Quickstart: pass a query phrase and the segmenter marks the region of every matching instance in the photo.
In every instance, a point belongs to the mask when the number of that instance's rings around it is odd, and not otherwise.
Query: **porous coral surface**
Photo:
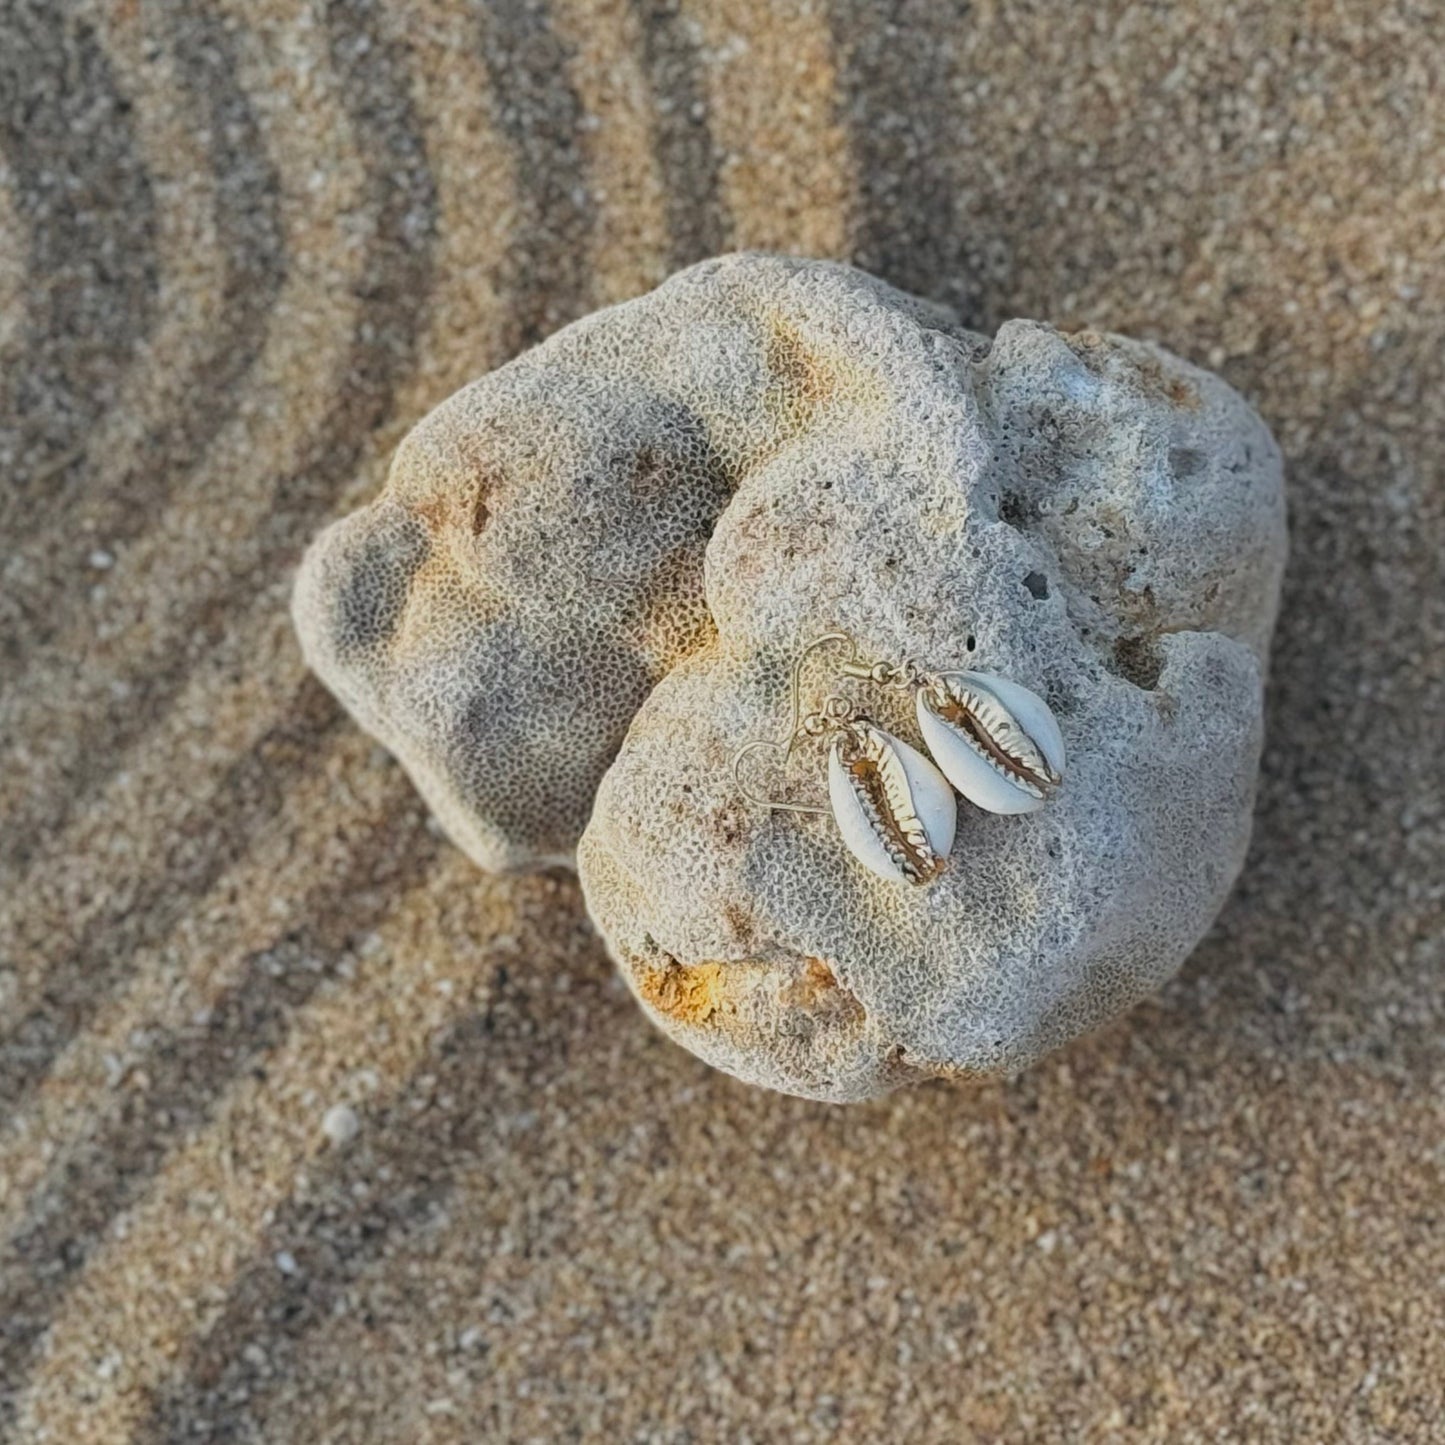
[[[1243,860],[1260,742],[1261,680],[1285,548],[1279,457],[1265,427],[1222,382],[1146,344],[1015,321],[986,341],[947,314],[848,266],[744,253],[699,264],[643,297],[585,319],[443,403],[404,440],[381,498],[327,529],[300,571],[294,610],[308,657],[360,720],[399,754],[451,835],[489,869],[568,860],[613,755],[580,863],[592,915],[646,1008],[667,1030],[717,1064],[765,1085],[832,1098],[859,1098],[926,1074],[1006,1071],[1131,1003],[1169,976],[1212,918]],[[789,660],[805,640],[840,628],[870,656],[992,671],[1033,687],[1061,715],[1074,765],[1061,795],[1036,819],[999,819],[966,807],[945,876],[925,890],[863,876],[829,823],[750,807],[729,763],[741,745],[784,727]],[[895,732],[917,739],[904,698],[849,693]],[[821,699],[828,657],[809,676]]]

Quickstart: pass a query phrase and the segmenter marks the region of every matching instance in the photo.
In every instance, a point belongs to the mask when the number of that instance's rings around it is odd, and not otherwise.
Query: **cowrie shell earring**
[[[843,841],[858,862],[888,881],[926,884],[942,873],[955,838],[958,805],[947,780],[925,755],[857,713],[847,699],[831,695],[820,710],[799,719],[799,680],[802,661],[815,648],[840,636],[832,634],[805,647],[793,664],[793,720],[785,743],[759,739],[747,744],[733,757],[734,778],[744,796],[761,807],[818,815],[831,813]],[[786,761],[800,740],[830,736],[827,771],[829,808],[753,796],[742,782],[740,767],[747,755],[760,748],[776,749]]]
[[[841,665],[844,675],[864,678],[884,686],[903,687],[913,692],[920,734],[935,762],[959,793],[985,811],[1008,815],[1026,814],[1041,808],[1062,780],[1065,760],[1063,739],[1051,709],[1034,692],[1006,679],[979,671],[931,672],[912,664],[867,663],[855,658]]]

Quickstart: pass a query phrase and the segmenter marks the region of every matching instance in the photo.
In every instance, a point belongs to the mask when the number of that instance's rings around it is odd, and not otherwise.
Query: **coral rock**
[[[294,606],[307,657],[360,721],[400,756],[454,838],[486,868],[577,858],[590,912],[644,1008],[669,1034],[711,1062],[753,1082],[822,1099],[860,1099],[925,1076],[1006,1073],[1142,998],[1173,972],[1212,920],[1244,860],[1261,737],[1262,685],[1286,544],[1279,454],[1262,422],[1223,382],[1151,345],[1015,320],[988,342],[942,311],[845,266],[743,255],[694,266],[648,296],[581,321],[440,406],[404,441],[381,499],[331,528],[307,554]],[[1008,678],[1045,698],[1062,728],[1068,774],[1042,809],[1010,818],[964,804],[943,873],[923,886],[891,881],[860,866],[828,817],[769,811],[747,802],[731,766],[742,744],[786,730],[790,662],[807,639],[843,629],[869,657]],[[894,737],[922,746],[908,694],[836,676],[836,654],[820,649],[803,675],[808,705],[841,691]],[[809,742],[783,766],[755,753],[750,788],[805,803],[827,802],[826,749]]]

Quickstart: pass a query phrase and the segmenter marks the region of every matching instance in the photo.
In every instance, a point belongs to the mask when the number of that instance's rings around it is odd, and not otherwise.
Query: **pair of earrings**
[[[985,811],[1019,815],[1039,809],[1063,777],[1064,743],[1052,711],[1036,694],[1016,683],[978,671],[934,672],[911,662],[866,661],[850,635],[836,631],[813,640],[796,656],[791,673],[791,723],[785,742],[757,739],[740,749],[733,761],[734,778],[744,797],[761,807],[818,815],[832,814],[845,844],[862,864],[885,879],[922,885],[942,872],[956,832],[957,807],[952,788]],[[847,644],[851,655],[839,665],[840,674],[912,693],[920,733],[932,759],[872,722],[845,697],[831,693],[817,712],[801,713],[801,674],[804,661],[816,649],[837,643]],[[829,808],[755,797],[744,786],[739,768],[749,753],[765,747],[781,752],[784,764],[803,739],[829,737],[828,766]]]

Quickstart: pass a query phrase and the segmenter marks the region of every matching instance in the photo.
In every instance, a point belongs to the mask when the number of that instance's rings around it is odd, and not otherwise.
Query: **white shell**
[[[938,766],[957,790],[978,807],[997,814],[1025,814],[1042,807],[1048,795],[1044,789],[1002,766],[962,730],[930,707],[925,690],[920,689],[916,699],[917,717],[923,739]],[[1057,723],[1047,704],[1033,692],[1012,681],[979,672],[941,674],[944,682],[958,683],[981,694],[997,706],[985,720],[1006,752],[1032,744],[1053,774],[1052,782],[1062,778],[1065,757],[1063,740]]]
[[[883,770],[890,797],[914,843],[924,842],[921,859],[916,848],[905,847],[895,819],[871,815],[843,752],[846,745],[843,734],[836,738],[829,754],[829,797],[840,834],[853,855],[866,867],[883,878],[897,882],[927,883],[940,871],[953,845],[957,822],[957,801],[946,779],[926,756],[892,735],[866,722],[853,725],[864,738],[866,754]]]

